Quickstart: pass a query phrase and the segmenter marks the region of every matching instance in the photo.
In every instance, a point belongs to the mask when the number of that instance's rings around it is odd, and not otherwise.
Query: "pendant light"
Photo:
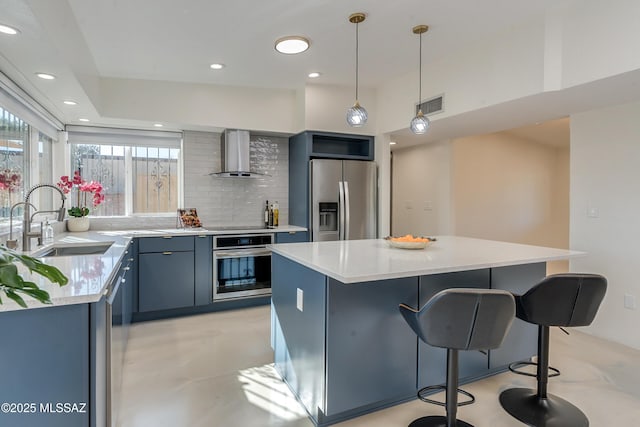
[[[430,121],[423,113],[420,107],[417,114],[411,121],[410,126],[411,131],[415,134],[422,134],[426,133],[430,125]],[[420,40],[419,65],[419,91],[418,106],[420,106],[422,98],[421,86],[422,72],[422,34],[428,31],[429,26],[425,25],[417,25],[412,30],[414,34],[418,34],[420,36]]]
[[[356,62],[355,85],[355,102],[353,106],[347,110],[346,119],[348,124],[353,127],[360,127],[367,123],[368,114],[365,108],[360,105],[358,99],[358,52],[359,48],[358,43],[358,24],[365,20],[365,13],[354,13],[348,17],[350,22],[356,24]]]

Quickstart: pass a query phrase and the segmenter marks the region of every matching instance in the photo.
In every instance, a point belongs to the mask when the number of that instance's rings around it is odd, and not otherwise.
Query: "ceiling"
[[[360,26],[360,86],[375,87],[389,79],[416,69],[418,41],[410,29],[417,24],[429,24],[430,30],[423,38],[424,65],[465,46],[542,16],[547,8],[558,5],[558,0],[463,0],[456,2],[428,0],[401,0],[394,2],[356,0],[345,2],[322,0],[272,0],[260,2],[253,0],[64,0],[0,0],[0,22],[17,27],[22,33],[13,37],[0,35],[0,69],[63,122],[73,123],[83,116],[99,116],[90,93],[99,78],[109,77],[253,87],[298,89],[311,81],[306,75],[313,70],[322,73],[313,83],[354,86],[355,26],[347,21],[350,13],[363,11],[368,17]],[[274,50],[274,41],[285,35],[303,35],[311,40],[310,50],[298,55],[282,55]],[[34,76],[37,71],[51,72],[58,77],[55,81],[43,81]],[[219,71],[210,70],[209,65],[214,62],[224,63],[226,67]],[[66,99],[75,99],[79,104],[71,108],[61,103]]]

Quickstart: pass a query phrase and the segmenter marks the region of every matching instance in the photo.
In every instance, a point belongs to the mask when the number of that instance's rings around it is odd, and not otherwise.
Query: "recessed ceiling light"
[[[300,36],[287,36],[276,40],[275,45],[275,49],[279,52],[285,54],[296,54],[304,52],[308,49],[310,44],[308,39],[304,37]]]
[[[48,80],[52,80],[56,78],[55,76],[51,74],[38,72],[36,75],[37,76],[42,79]]]
[[[388,143],[391,145],[396,145],[397,143],[392,141]]]
[[[210,65],[210,68],[215,70],[219,70],[224,68],[225,66],[224,64],[218,63],[214,63]]]
[[[318,72],[312,72],[308,74],[308,77],[311,78],[317,78],[322,74]]]
[[[78,120],[82,122],[88,122],[91,120],[84,118],[79,118]]]
[[[10,35],[14,35],[18,34],[19,31],[16,29],[12,27],[6,25],[0,24],[0,33],[2,33]]]
[[[62,102],[67,105],[73,106],[77,105],[77,102],[69,100],[66,100]]]
[[[156,123],[152,126],[157,127],[163,127],[163,124],[157,123]]]

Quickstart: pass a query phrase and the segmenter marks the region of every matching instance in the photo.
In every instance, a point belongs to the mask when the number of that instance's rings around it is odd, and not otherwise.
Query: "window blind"
[[[23,90],[19,87],[4,74],[0,71],[0,104],[5,109],[9,111],[43,133],[55,140],[59,131],[64,129],[63,123],[50,113]]]
[[[107,145],[124,146],[140,146],[170,148],[180,148],[182,137],[182,132],[154,131],[113,128],[67,125],[66,129],[68,133],[68,143],[73,144]]]

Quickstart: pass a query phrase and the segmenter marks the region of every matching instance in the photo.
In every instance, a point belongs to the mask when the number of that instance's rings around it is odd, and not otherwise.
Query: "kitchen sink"
[[[113,242],[87,245],[59,246],[54,246],[37,255],[37,257],[50,257],[63,256],[86,255],[90,255],[103,254],[109,249]]]

